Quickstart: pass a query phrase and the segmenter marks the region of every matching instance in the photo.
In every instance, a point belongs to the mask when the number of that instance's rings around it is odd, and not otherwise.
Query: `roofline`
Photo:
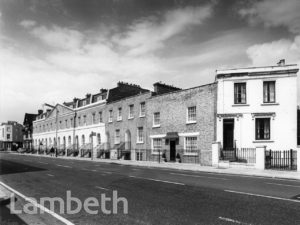
[[[173,94],[175,93],[187,91],[189,90],[198,88],[212,85],[217,83],[218,82],[214,82],[206,84],[193,87],[185,89],[178,90],[174,91],[161,94],[158,94],[156,95],[150,97],[153,98],[169,94]]]
[[[270,66],[254,67],[236,68],[231,69],[217,70],[216,69],[216,74],[223,74],[236,73],[251,72],[258,72],[273,71],[288,70],[295,69],[299,69],[297,64],[288,64],[290,65],[276,66]]]
[[[122,101],[127,100],[131,98],[137,97],[138,96],[145,95],[150,93],[151,95],[152,91],[146,89],[147,91],[140,93],[139,93],[135,95],[130,96],[117,100],[107,103],[105,104],[107,105],[114,104],[112,103],[117,103]]]

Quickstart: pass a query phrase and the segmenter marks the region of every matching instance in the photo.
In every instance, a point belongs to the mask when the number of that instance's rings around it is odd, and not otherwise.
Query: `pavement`
[[[145,167],[162,168],[167,168],[180,170],[193,171],[198,171],[215,173],[230,174],[250,176],[267,177],[287,179],[296,179],[300,180],[300,172],[296,171],[264,170],[260,170],[253,167],[247,167],[243,166],[239,167],[219,168],[208,166],[202,166],[198,164],[173,163],[163,162],[140,161],[123,160],[101,159],[97,158],[92,160],[93,161],[107,163],[112,163],[124,165],[128,165]],[[59,158],[65,159],[76,160],[92,161],[90,158],[74,157],[59,156]],[[40,157],[51,157],[50,155],[46,155],[28,154],[30,155]]]
[[[128,203],[128,214],[123,213],[123,203],[117,204],[118,214],[105,214],[100,210],[95,214],[90,214],[83,210],[75,214],[61,213],[56,205],[54,212],[65,218],[73,224],[185,224],[225,225],[230,224],[256,225],[260,224],[281,225],[300,225],[300,180],[266,177],[246,176],[237,174],[206,172],[208,171],[192,171],[164,168],[149,167],[102,162],[85,159],[80,160],[71,158],[67,160],[60,158],[28,155],[10,154],[0,154],[0,181],[27,197],[33,197],[37,199],[44,197],[59,197],[66,200],[66,191],[70,191],[72,196],[83,202],[90,197],[101,198],[103,193],[110,198],[116,190],[119,197],[124,197]],[[57,224],[47,220],[42,224]],[[108,204],[107,209],[111,209],[113,204]]]

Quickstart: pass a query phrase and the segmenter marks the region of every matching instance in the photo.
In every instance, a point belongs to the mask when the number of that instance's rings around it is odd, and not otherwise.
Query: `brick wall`
[[[140,103],[145,102],[146,104],[146,111],[147,109],[147,104],[146,100],[151,96],[150,92],[142,94],[131,97],[118,101],[107,104],[105,108],[104,117],[105,127],[107,136],[109,136],[109,143],[113,149],[115,142],[115,133],[117,129],[120,130],[120,142],[125,142],[125,133],[129,134],[131,142],[131,149],[144,149],[146,146],[146,133],[147,129],[146,126],[147,124],[146,117],[140,117]],[[137,131],[138,127],[143,127],[144,131],[144,143],[137,143]],[[132,119],[128,119],[129,111],[129,105],[134,105],[134,113]],[[118,121],[117,122],[118,112],[119,107],[122,109],[122,120]],[[112,122],[108,122],[109,114],[110,109],[113,111],[113,117]]]
[[[188,156],[182,155],[182,162],[193,162],[198,161],[202,164],[207,165],[211,165],[211,144],[215,139],[216,123],[215,118],[216,106],[215,102],[216,96],[216,83],[185,90],[157,96],[150,98],[147,103],[147,116],[148,136],[153,135],[163,135],[169,132],[188,133],[200,132],[197,136],[197,146],[200,152],[198,160],[193,156]],[[187,124],[187,107],[196,106],[197,112],[196,123],[191,124]],[[153,128],[153,113],[160,112],[160,127]],[[179,141],[176,147],[177,153],[184,149],[184,136],[179,136]],[[169,151],[170,147],[163,141],[163,149],[167,150],[167,159],[169,156]],[[151,148],[152,141],[149,137],[147,140],[147,148]]]

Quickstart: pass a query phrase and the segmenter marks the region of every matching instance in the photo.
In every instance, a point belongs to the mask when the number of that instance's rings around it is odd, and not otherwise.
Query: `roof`
[[[120,100],[124,98],[125,98],[143,93],[148,92],[149,92],[149,90],[141,88],[140,86],[126,83],[120,82],[119,82],[117,87],[110,89],[109,92],[107,100],[107,104],[108,103]]]
[[[299,70],[297,64],[293,64],[289,65],[270,66],[260,67],[256,67],[240,68],[232,69],[220,70],[216,70],[216,79],[233,77],[248,76],[257,76],[268,75],[272,75],[287,74],[285,73],[292,74],[297,73]]]

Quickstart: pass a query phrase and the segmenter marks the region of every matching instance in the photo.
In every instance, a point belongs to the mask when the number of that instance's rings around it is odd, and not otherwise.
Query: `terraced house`
[[[278,66],[248,68],[225,70],[216,70],[215,82],[208,84],[186,89],[182,89],[159,82],[155,83],[152,91],[142,88],[138,85],[119,82],[116,87],[108,90],[103,89],[97,94],[88,94],[83,98],[52,106],[45,112],[40,111],[36,119],[33,123],[33,139],[35,152],[48,153],[53,146],[60,154],[82,157],[154,161],[193,163],[204,165],[212,165],[213,150],[216,143],[223,154],[230,154],[237,161],[238,149],[242,149],[251,159],[246,162],[255,161],[256,147],[263,146],[267,149],[285,150],[297,148],[297,77],[298,67],[294,65],[287,65],[282,61]]]
[[[178,161],[196,163],[210,164],[211,151],[209,146],[214,139],[215,129],[215,110],[216,84],[212,84],[184,90],[179,88],[158,82],[154,84],[154,90],[150,91],[137,85],[119,82],[116,88],[107,90],[103,89],[95,95],[88,94],[82,99],[74,98],[73,102],[67,102],[53,106],[46,104],[50,108],[44,112],[39,111],[37,118],[33,123],[33,133],[34,151],[44,154],[49,152],[52,147],[57,149],[58,155],[71,155],[81,157],[90,157],[139,160],[164,161]]]

